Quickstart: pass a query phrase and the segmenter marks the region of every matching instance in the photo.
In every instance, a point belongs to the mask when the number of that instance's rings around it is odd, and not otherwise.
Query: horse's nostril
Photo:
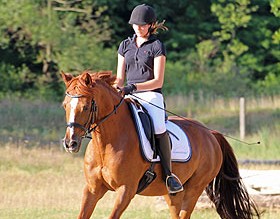
[[[75,153],[79,151],[80,144],[79,140],[73,140],[65,138],[63,139],[62,140],[62,141],[64,148],[67,152],[74,153]]]
[[[71,140],[70,145],[72,148],[76,148],[78,145],[77,141],[72,141]]]

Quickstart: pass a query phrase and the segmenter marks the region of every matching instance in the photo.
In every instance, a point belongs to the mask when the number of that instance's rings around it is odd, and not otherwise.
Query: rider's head
[[[133,10],[131,14],[131,15],[130,19],[128,23],[131,24],[141,25],[152,24],[156,22],[156,15],[154,10],[152,7],[145,4],[141,4],[141,5],[136,6]]]
[[[149,30],[149,34],[156,34],[158,29],[167,30],[169,29],[165,26],[164,27],[165,20],[159,23],[156,19],[157,19],[156,14],[154,10],[151,6],[145,4],[141,4],[141,5],[136,6],[133,10],[131,14],[130,19],[128,23],[132,25],[150,25]]]

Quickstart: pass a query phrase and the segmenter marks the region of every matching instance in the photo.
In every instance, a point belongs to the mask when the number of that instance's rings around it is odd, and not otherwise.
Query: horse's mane
[[[69,91],[75,90],[77,94],[87,96],[92,96],[94,93],[94,89],[97,84],[101,84],[110,90],[115,93],[117,93],[115,88],[112,87],[116,78],[116,76],[112,75],[112,71],[107,71],[93,72],[89,70],[84,70],[81,74],[77,76],[72,78],[73,79],[69,81],[67,85],[67,91],[65,92],[71,92]],[[90,76],[90,80],[88,80],[88,75]]]

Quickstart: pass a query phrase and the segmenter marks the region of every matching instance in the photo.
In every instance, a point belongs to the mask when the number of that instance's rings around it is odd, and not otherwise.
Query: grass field
[[[202,99],[195,100],[191,97],[185,97],[177,96],[166,98],[167,108],[174,112],[184,116],[193,118],[205,124],[208,128],[218,130],[226,136],[234,149],[238,159],[245,159],[274,160],[279,159],[280,149],[279,145],[280,139],[280,97],[268,97],[248,98],[245,100],[246,104],[246,137],[244,140],[246,143],[239,141],[239,99]],[[257,142],[261,144],[253,144]]]
[[[45,219],[70,218],[76,218],[79,211],[83,186],[85,181],[83,175],[83,150],[77,155],[68,154],[62,149],[61,142],[65,129],[64,112],[59,103],[47,103],[38,101],[16,100],[5,99],[0,101],[0,196],[0,219],[31,219],[40,218]],[[233,147],[238,159],[279,159],[280,149],[279,145],[280,139],[280,97],[262,98],[246,100],[247,114],[247,135],[244,141],[251,142],[261,141],[261,145],[249,145],[227,138]],[[195,100],[184,97],[171,97],[166,99],[168,109],[181,115],[194,118],[202,122],[212,129],[216,129],[228,135],[238,139],[238,113],[238,100]],[[146,197],[136,196],[122,218],[161,219],[170,218],[166,205],[156,197]],[[110,192],[106,195],[98,205],[92,218],[107,218],[113,205],[114,193]],[[192,218],[196,219],[205,218],[219,218],[213,209],[195,211]],[[271,209],[267,209],[262,219],[274,219],[279,218],[279,212]],[[249,167],[252,168],[268,168],[265,166]]]
[[[0,119],[1,123],[0,130],[0,143],[10,143],[18,145],[23,142],[26,147],[40,146],[49,147],[59,147],[65,131],[64,111],[59,103],[55,103],[38,101],[5,99],[0,101]],[[257,98],[250,98],[246,99],[246,136],[245,141],[251,143],[260,141],[261,145],[248,145],[232,139],[228,138],[238,156],[238,159],[279,159],[280,149],[279,145],[280,127],[280,97],[261,97]],[[202,99],[195,100],[190,97],[175,96],[177,97],[166,97],[167,109],[177,114],[195,119],[205,124],[211,129],[215,129],[228,136],[239,139],[239,99]]]
[[[82,170],[83,160],[81,154],[75,156],[56,149],[42,148],[30,148],[20,147],[13,145],[7,145],[0,148],[0,219],[56,219],[63,218],[67,219],[76,218],[78,213],[81,200],[82,190],[84,185],[83,168]],[[167,207],[163,201],[157,197],[148,197],[136,196],[122,217],[124,219],[166,219],[170,218]],[[98,204],[92,218],[107,218],[113,205],[115,193],[109,192]],[[197,219],[207,218],[218,219],[218,215],[213,209],[201,210],[196,209],[192,218]],[[277,219],[279,212],[267,208],[265,213],[262,218],[265,219]]]

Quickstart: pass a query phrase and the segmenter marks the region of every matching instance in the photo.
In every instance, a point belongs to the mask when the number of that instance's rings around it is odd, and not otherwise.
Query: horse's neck
[[[99,152],[106,153],[106,151],[111,150],[116,152],[124,149],[128,146],[127,141],[133,141],[134,135],[131,135],[132,130],[135,130],[133,120],[132,120],[128,106],[126,102],[121,100],[119,96],[111,91],[112,92],[104,92],[103,95],[100,95],[97,105],[99,112],[100,119],[104,118],[111,113],[112,113],[108,118],[101,123],[92,134],[93,140],[98,148]],[[121,104],[113,114],[112,112],[116,109],[114,108],[121,103]]]
[[[120,103],[121,99],[121,97],[107,85],[103,84],[101,84],[98,92],[100,94],[96,95],[96,101],[98,109],[98,115],[99,119],[101,119],[113,111],[116,106]]]

